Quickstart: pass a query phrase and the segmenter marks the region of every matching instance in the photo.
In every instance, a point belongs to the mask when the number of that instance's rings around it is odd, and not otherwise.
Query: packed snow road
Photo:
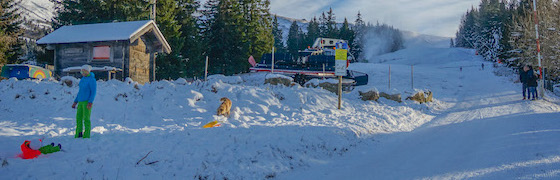
[[[413,131],[388,134],[375,137],[377,141],[349,154],[349,155],[318,163],[310,169],[295,171],[280,177],[282,179],[446,179],[560,179],[560,105],[541,100],[533,101],[522,101],[521,85],[511,82],[516,76],[498,77],[493,73],[498,69],[465,68],[461,71],[453,64],[455,73],[444,74],[441,67],[447,67],[451,65],[442,61],[442,65],[432,64],[434,81],[441,75],[447,77],[447,82],[442,82],[444,101],[451,106],[436,114],[434,119]],[[483,63],[478,58],[472,57],[473,65]],[[405,64],[412,61],[394,62],[393,66]],[[405,54],[412,56],[412,51]]]

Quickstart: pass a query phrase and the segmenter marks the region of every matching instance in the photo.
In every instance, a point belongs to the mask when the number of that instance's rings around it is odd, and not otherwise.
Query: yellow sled
[[[211,122],[210,122],[203,126],[203,128],[210,128],[222,126],[221,125],[218,121],[213,121]]]

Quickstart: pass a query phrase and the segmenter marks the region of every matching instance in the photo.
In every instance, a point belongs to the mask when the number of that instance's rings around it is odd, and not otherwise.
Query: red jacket
[[[29,147],[30,141],[27,140],[20,146],[23,153],[18,156],[24,159],[32,159],[37,157],[42,153],[38,150],[34,150]]]

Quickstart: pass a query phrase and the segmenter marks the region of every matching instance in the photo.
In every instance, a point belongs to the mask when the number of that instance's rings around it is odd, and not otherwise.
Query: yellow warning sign
[[[336,49],[335,52],[335,60],[342,60],[346,61],[347,59],[347,54],[348,50],[344,49]]]

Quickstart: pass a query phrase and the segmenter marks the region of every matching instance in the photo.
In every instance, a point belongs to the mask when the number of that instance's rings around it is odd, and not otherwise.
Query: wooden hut
[[[80,67],[85,64],[89,64],[93,67],[93,71],[99,79],[110,79],[114,78],[122,80],[128,77],[140,83],[145,83],[155,80],[155,60],[157,53],[170,53],[172,49],[153,20],[147,20],[145,21],[138,21],[107,23],[91,24],[64,26],[58,29],[37,41],[37,44],[46,46],[48,50],[54,50],[54,72],[55,76],[63,76],[68,75],[79,76]]]

